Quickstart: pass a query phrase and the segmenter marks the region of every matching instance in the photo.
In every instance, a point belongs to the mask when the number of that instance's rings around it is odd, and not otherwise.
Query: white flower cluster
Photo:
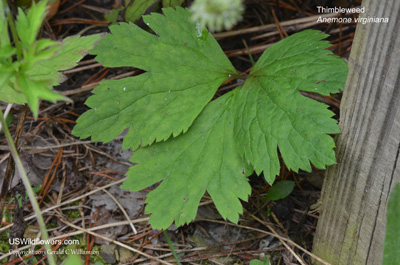
[[[201,27],[207,26],[210,31],[220,31],[223,29],[231,29],[236,23],[242,19],[242,14],[244,10],[244,7],[241,0],[197,0],[192,4],[191,9],[193,14],[192,16],[192,20],[200,23]]]

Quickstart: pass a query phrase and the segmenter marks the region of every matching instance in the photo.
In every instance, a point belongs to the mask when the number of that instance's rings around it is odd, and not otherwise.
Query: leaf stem
[[[8,22],[8,25],[10,29],[14,42],[17,52],[17,57],[19,62],[22,58],[22,50],[16,29],[12,16],[10,8],[7,4],[7,1],[3,0],[4,6],[4,10],[5,10]]]
[[[164,235],[168,243],[169,247],[171,250],[172,254],[176,260],[177,264],[180,265],[182,264],[179,262],[179,258],[176,253],[175,250],[175,249],[171,240],[167,231],[165,230],[163,230]]]
[[[27,192],[33,209],[36,215],[39,226],[41,232],[42,238],[45,242],[45,247],[48,254],[49,265],[56,265],[54,257],[52,253],[51,247],[48,241],[48,235],[43,217],[39,206],[36,199],[29,180],[20,158],[16,149],[12,138],[4,118],[2,110],[0,108],[0,119],[3,126],[3,131],[5,135],[8,145],[9,145],[12,157],[19,172]]]

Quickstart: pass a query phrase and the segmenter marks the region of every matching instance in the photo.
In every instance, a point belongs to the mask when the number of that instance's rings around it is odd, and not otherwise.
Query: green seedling
[[[250,265],[270,265],[270,263],[267,257],[266,259],[265,257],[264,261],[256,260],[252,260],[250,261]]]
[[[286,198],[293,190],[295,185],[296,184],[292,181],[283,180],[273,185],[267,194],[263,201],[275,201]]]
[[[22,200],[23,198],[21,194],[17,194],[16,197],[18,201],[18,204],[21,209],[22,206]],[[40,182],[37,187],[33,187],[32,190],[35,194],[40,191],[41,187],[41,186]],[[25,198],[24,198],[25,200],[29,198],[28,194],[29,193],[25,192]]]
[[[78,36],[67,38],[61,42],[54,41],[47,39],[35,40],[46,14],[46,7],[47,1],[42,1],[36,4],[33,2],[31,8],[27,9],[26,13],[19,8],[17,20],[14,26],[9,9],[3,7],[3,1],[0,1],[0,45],[0,100],[9,103],[14,103],[21,104],[28,103],[33,113],[35,118],[37,118],[39,105],[39,99],[43,99],[53,102],[60,100],[70,101],[69,99],[52,90],[52,87],[58,85],[66,78],[59,72],[74,67],[81,58],[86,55],[89,51],[101,37],[100,35],[94,35],[87,37],[80,37]],[[9,22],[15,45],[11,45],[8,29]]]

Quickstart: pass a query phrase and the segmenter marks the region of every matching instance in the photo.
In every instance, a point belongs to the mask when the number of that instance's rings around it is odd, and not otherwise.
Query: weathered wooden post
[[[362,264],[380,265],[382,262],[387,206],[390,191],[400,179],[400,1],[386,0],[379,1],[365,0],[363,4],[367,11],[359,17],[389,18],[389,23],[374,23],[358,24],[349,61],[350,70],[342,100],[340,127],[342,131],[338,138],[336,151],[338,163],[328,169],[321,196],[322,208],[314,241],[314,253],[331,264],[349,265]]]

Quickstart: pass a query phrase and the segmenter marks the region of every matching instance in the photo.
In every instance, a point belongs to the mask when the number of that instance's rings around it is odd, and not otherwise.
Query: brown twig
[[[98,25],[100,24],[105,25],[110,23],[107,21],[101,21],[88,19],[76,18],[66,18],[68,19],[57,20],[53,20],[49,23],[53,26],[69,24],[83,24]]]
[[[276,25],[274,24],[268,24],[266,25],[259,26],[238,30],[225,32],[213,34],[213,36],[217,39],[232,37],[239,35],[248,34],[263,31],[272,30],[276,29]],[[332,13],[334,14],[329,14],[317,15],[304,18],[295,19],[288,21],[284,21],[279,24],[283,27],[290,26],[294,26],[299,24],[312,22],[316,21],[320,17],[324,18],[328,18],[337,16],[337,14]]]
[[[60,147],[57,154],[55,159],[54,159],[52,164],[48,172],[45,176],[43,181],[43,185],[39,193],[39,197],[41,197],[39,201],[39,205],[40,204],[44,201],[45,196],[50,188],[51,185],[54,179],[58,168],[61,162],[62,158],[62,153],[63,149],[64,148]]]

